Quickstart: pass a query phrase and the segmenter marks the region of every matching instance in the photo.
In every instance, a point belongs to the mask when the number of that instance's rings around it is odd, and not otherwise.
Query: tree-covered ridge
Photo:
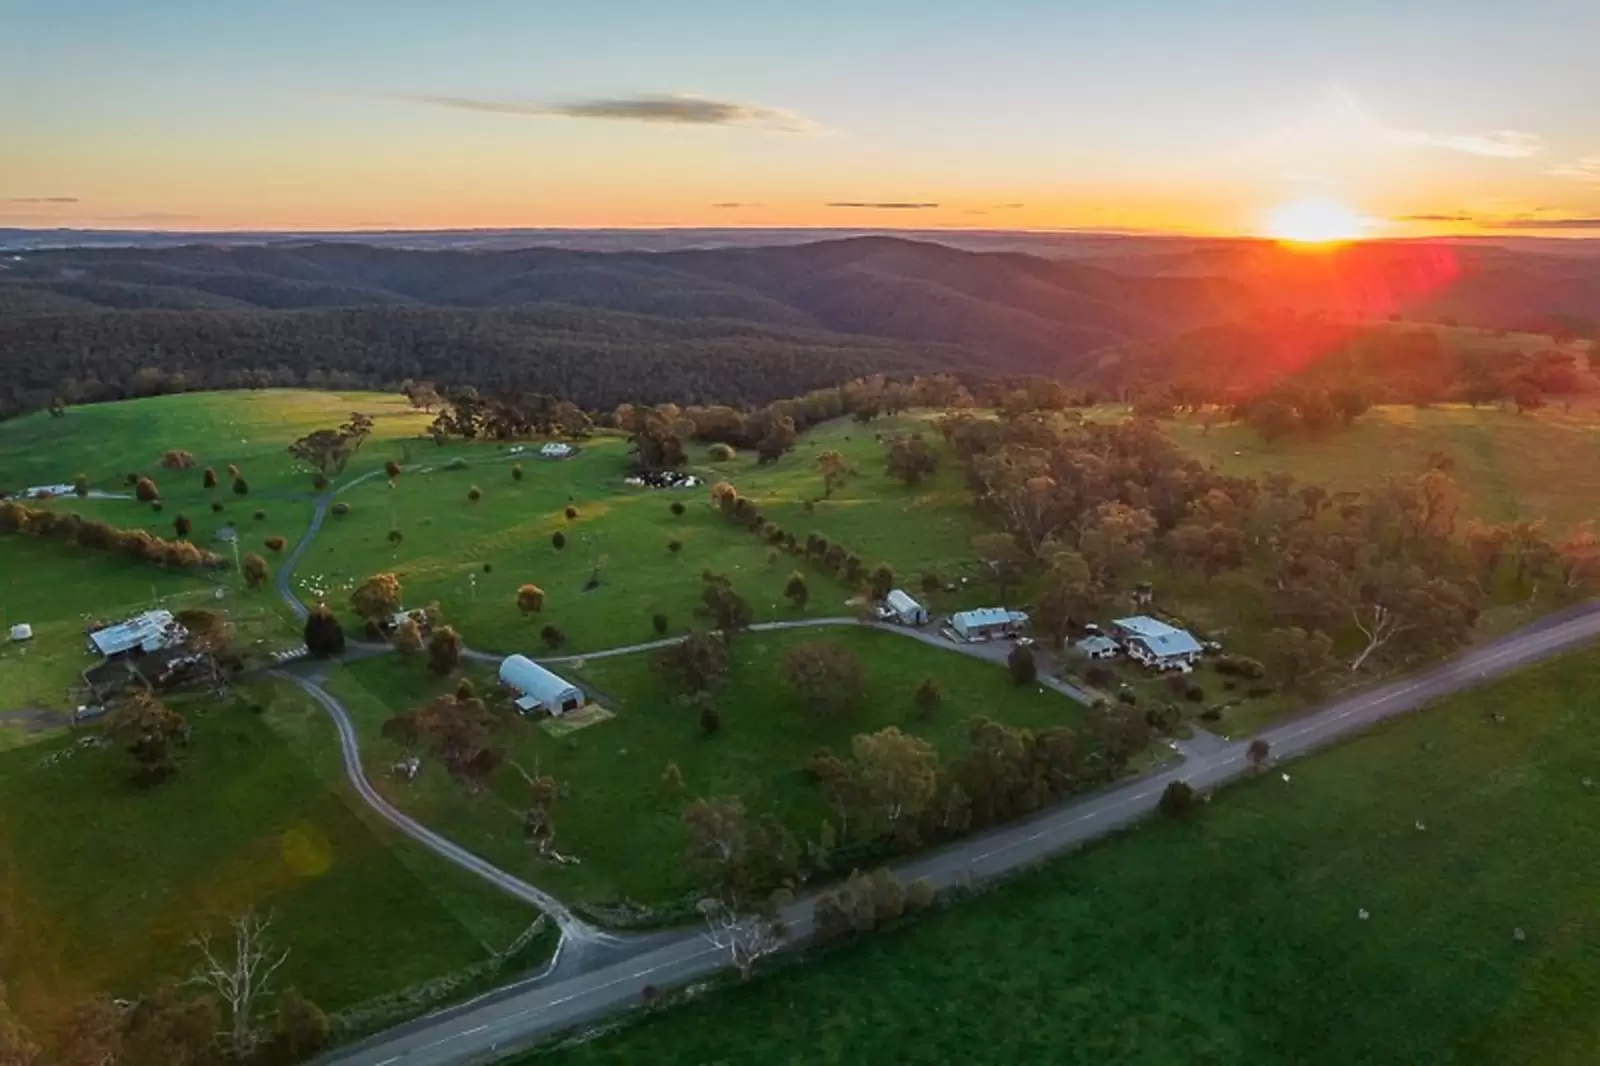
[[[392,388],[409,378],[428,378],[445,387],[470,385],[488,392],[534,391],[554,394],[589,409],[610,408],[621,402],[759,404],[874,372],[908,371],[962,363],[953,350],[802,330],[767,329],[747,322],[716,320],[681,321],[563,307],[528,310],[466,311],[419,308],[284,312],[101,312],[80,315],[0,316],[0,417],[46,407],[58,396],[68,403],[96,402],[184,391],[267,387]]]

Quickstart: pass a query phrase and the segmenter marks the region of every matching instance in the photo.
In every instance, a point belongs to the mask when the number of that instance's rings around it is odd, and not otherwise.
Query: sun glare
[[[1341,203],[1327,198],[1308,198],[1282,204],[1273,209],[1267,217],[1266,234],[1281,241],[1308,244],[1316,244],[1357,240],[1367,235],[1374,225],[1374,220],[1358,213]]]

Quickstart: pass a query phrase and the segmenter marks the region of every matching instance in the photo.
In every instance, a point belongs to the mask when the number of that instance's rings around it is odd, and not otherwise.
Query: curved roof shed
[[[515,703],[525,713],[540,707],[555,716],[582,707],[585,698],[581,689],[522,655],[518,654],[503,659],[499,669],[499,680],[523,695]]]

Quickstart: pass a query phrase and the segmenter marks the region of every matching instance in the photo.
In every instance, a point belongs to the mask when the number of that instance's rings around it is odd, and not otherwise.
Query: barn
[[[505,658],[499,667],[499,678],[502,683],[520,694],[515,704],[520,711],[527,714],[541,709],[556,717],[583,707],[586,697],[581,689],[522,655],[518,654]]]

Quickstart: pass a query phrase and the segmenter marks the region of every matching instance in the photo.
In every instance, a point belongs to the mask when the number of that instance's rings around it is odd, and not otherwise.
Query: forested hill
[[[408,378],[432,380],[442,386],[472,385],[487,391],[532,391],[556,395],[590,408],[608,408],[621,402],[761,404],[876,372],[906,372],[960,366],[967,356],[960,350],[719,319],[676,320],[547,304],[529,309],[462,310],[410,307],[291,311],[113,311],[48,315],[0,316],[0,417],[44,406],[58,395],[70,404],[202,389],[300,386],[337,388],[394,386]]]
[[[529,248],[491,251],[423,250],[327,242],[35,250],[0,259],[0,416],[49,403],[58,394],[69,403],[245,383],[392,385],[405,378],[551,392],[597,407],[633,401],[758,403],[866,372],[955,367],[976,374],[1031,374],[1084,380],[1104,352],[1133,348],[1287,309],[1350,321],[1447,311],[1465,324],[1514,327],[1527,323],[1593,323],[1600,294],[1600,259],[1384,241],[1307,254],[1260,242],[1175,247],[1170,253],[1062,260],[1009,252],[978,252],[890,237],[860,237],[795,245],[656,252]]]
[[[540,390],[600,408],[624,401],[761,403],[866,373],[955,368],[975,373],[1065,374],[1089,351],[1122,341],[1155,337],[1221,317],[1230,282],[1125,276],[1082,265],[1015,254],[976,254],[933,244],[863,237],[798,246],[656,253],[604,253],[541,248],[498,252],[420,251],[335,243],[50,250],[6,258],[0,272],[0,415],[46,405],[58,394],[69,404],[184,389],[272,385],[393,385],[410,376],[453,385]]]

